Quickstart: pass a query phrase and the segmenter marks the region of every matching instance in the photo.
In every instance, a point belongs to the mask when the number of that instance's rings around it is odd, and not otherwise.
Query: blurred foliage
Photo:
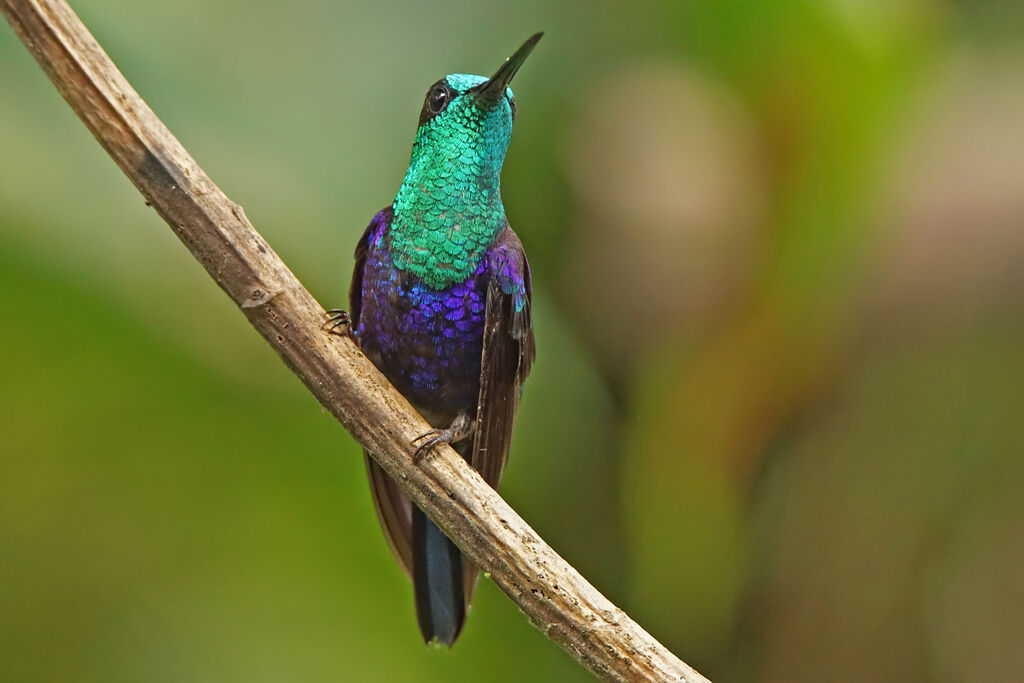
[[[353,246],[372,213],[390,201],[403,173],[423,91],[443,72],[489,72],[527,35],[542,28],[548,35],[515,82],[520,113],[504,176],[504,202],[534,265],[539,360],[526,392],[503,494],[571,563],[682,657],[716,681],[1024,680],[1017,634],[1024,632],[1024,501],[1024,308],[1024,13],[1019,2],[800,0],[649,3],[630,7],[609,2],[387,4],[84,0],[74,7],[142,95],[324,304],[344,303]],[[542,636],[485,580],[462,639],[451,653],[420,646],[408,587],[377,530],[358,448],[267,349],[80,125],[7,28],[0,37],[0,282],[6,295],[0,346],[0,681],[248,680],[588,680],[588,675]]]

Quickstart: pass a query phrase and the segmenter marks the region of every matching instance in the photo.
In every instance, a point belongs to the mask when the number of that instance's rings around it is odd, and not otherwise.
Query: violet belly
[[[433,290],[413,274],[396,268],[389,252],[385,247],[388,227],[388,211],[378,215],[379,227],[371,241],[362,280],[362,308],[355,333],[363,351],[407,399],[429,418],[450,422],[458,412],[475,410],[479,388],[487,285],[487,260],[485,256],[469,279],[441,290]]]

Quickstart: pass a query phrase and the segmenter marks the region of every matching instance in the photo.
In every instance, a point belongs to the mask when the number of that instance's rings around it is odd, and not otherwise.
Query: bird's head
[[[508,146],[516,110],[514,96],[508,85],[543,34],[537,33],[531,37],[488,78],[465,74],[451,74],[434,83],[427,92],[419,120],[410,169],[418,182],[459,180],[451,176],[463,176],[467,182],[497,180]]]

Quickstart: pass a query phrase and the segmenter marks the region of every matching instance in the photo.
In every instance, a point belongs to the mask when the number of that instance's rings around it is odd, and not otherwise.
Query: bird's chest
[[[396,268],[390,256],[382,249],[373,249],[368,256],[363,280],[362,309],[356,334],[365,353],[399,390],[417,406],[448,414],[475,409],[478,394],[486,298],[486,264],[483,259],[466,281],[438,290],[432,289],[416,276]]]

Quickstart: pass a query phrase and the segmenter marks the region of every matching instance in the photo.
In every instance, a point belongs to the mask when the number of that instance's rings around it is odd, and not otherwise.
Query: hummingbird
[[[522,243],[507,221],[500,193],[500,175],[516,114],[516,102],[508,85],[543,35],[539,32],[524,42],[490,77],[451,73],[429,87],[421,110],[408,170],[392,204],[375,215],[356,246],[348,312],[335,309],[328,323],[333,330],[343,325],[363,352],[434,428],[413,440],[417,460],[442,442],[450,445],[496,489],[508,457],[513,424],[524,382],[536,357],[531,318],[531,275]],[[451,647],[461,631],[480,573],[367,453],[365,459],[375,509],[392,552],[413,584],[418,625],[426,644],[435,641]]]

